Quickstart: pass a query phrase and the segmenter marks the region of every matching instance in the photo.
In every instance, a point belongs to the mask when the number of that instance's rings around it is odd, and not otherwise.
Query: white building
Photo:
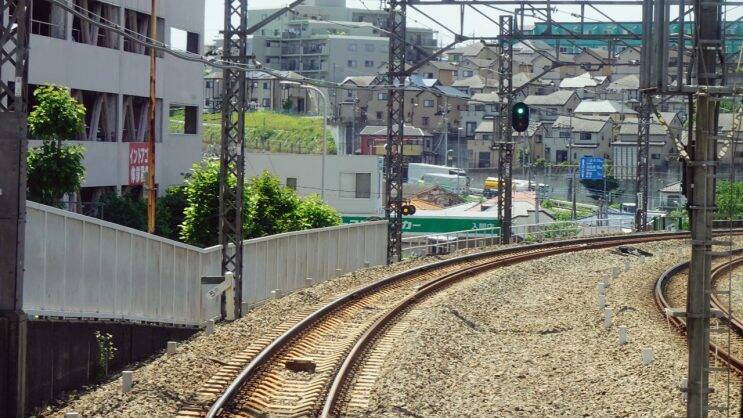
[[[45,0],[33,0],[28,81],[31,93],[37,86],[49,83],[70,87],[73,96],[85,105],[87,110],[85,132],[69,143],[85,146],[85,181],[78,200],[88,202],[104,191],[120,191],[129,187],[135,194],[142,190],[141,182],[130,182],[130,152],[143,144],[147,136],[147,120],[149,89],[149,51],[143,46],[86,22]],[[204,65],[177,59],[169,55],[161,55],[157,60],[157,170],[156,177],[161,193],[170,185],[182,183],[183,176],[202,155],[201,126],[201,109],[203,101],[202,77]],[[204,0],[161,0],[158,4],[158,34],[165,44],[200,54],[204,27]],[[149,36],[150,2],[138,0],[108,0],[104,2],[89,0],[87,4],[88,13],[118,23],[133,32]],[[170,124],[166,116],[173,112],[183,116],[178,123]],[[30,146],[39,146],[39,141],[30,141]],[[4,69],[3,77],[10,73]]]
[[[383,157],[368,155],[327,155],[325,165],[325,201],[343,215],[355,215],[378,216],[383,215],[382,197],[383,193]],[[296,191],[302,197],[314,194],[322,195],[322,155],[263,153],[251,153],[246,155],[246,178],[258,175],[264,171],[268,171],[278,176],[282,183]]]

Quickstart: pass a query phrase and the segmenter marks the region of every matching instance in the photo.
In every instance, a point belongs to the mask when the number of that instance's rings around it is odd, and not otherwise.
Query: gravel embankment
[[[113,376],[109,382],[71,396],[59,404],[37,412],[39,416],[60,417],[66,412],[75,411],[86,417],[150,417],[173,416],[184,402],[210,377],[218,371],[221,366],[220,361],[227,361],[251,342],[262,337],[298,311],[321,306],[353,289],[400,271],[439,260],[478,251],[470,248],[444,257],[429,257],[402,262],[390,267],[376,267],[360,270],[271,301],[253,310],[241,319],[232,323],[218,324],[213,335],[207,336],[200,332],[180,345],[177,354],[158,356],[134,368],[134,386],[131,392],[123,395],[120,390],[121,381],[120,376]]]
[[[608,331],[604,327],[602,314],[598,311],[596,285],[603,272],[615,265],[623,265],[624,258],[603,249],[555,256],[493,271],[457,285],[420,305],[426,313],[414,319],[386,360],[381,377],[376,382],[369,408],[362,416],[682,416],[686,411],[678,386],[685,374],[687,356],[684,339],[669,328],[652,301],[652,289],[659,274],[682,259],[676,252],[677,242],[640,245],[655,255],[642,264],[634,257],[630,272],[623,272],[607,291],[607,301],[614,313],[614,323]],[[712,374],[712,386],[718,388],[712,404],[720,404],[725,382],[720,374]],[[620,348],[618,344],[619,325],[627,326],[630,343]],[[642,350],[652,346],[655,360],[649,367],[642,364]],[[738,405],[739,380],[734,379],[732,405]]]

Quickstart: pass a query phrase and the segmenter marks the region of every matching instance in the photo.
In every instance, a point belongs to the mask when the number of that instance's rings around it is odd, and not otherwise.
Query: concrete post
[[[279,299],[281,296],[281,290],[279,289],[275,289],[271,291],[272,298],[275,299]]]
[[[607,329],[611,328],[612,324],[612,309],[608,307],[604,309],[604,327]]]
[[[367,268],[371,267],[370,266],[370,262],[369,261],[365,261],[364,263],[364,267]]]
[[[225,280],[227,283],[227,287],[225,291],[225,300],[226,320],[230,321],[234,321],[236,319],[235,308],[235,298],[234,277],[234,273],[229,271],[225,273]]]
[[[167,342],[167,354],[171,355],[176,353],[177,347],[177,342],[172,341],[168,341],[170,342]]]
[[[620,273],[620,268],[615,266],[613,267],[612,268],[612,279],[617,279]]]
[[[335,277],[340,277],[342,274],[342,270],[340,269],[335,269]]]
[[[598,303],[597,303],[599,311],[600,310],[604,310],[606,306],[606,298],[604,294],[600,293],[599,292],[598,299]]]
[[[130,391],[132,389],[133,383],[133,372],[131,371],[123,371],[122,374],[122,393],[126,393]]]
[[[621,346],[625,345],[628,341],[628,335],[626,326],[620,326],[619,329],[619,345]]]
[[[206,320],[205,333],[206,335],[210,335],[213,334],[215,326],[215,324],[213,320],[208,320],[207,322]]]
[[[653,351],[652,347],[647,347],[643,349],[642,356],[643,365],[650,365],[654,360],[653,355]]]
[[[624,266],[625,272],[628,272],[630,270],[631,266],[631,264],[629,260],[624,260]]]
[[[602,279],[603,279],[603,283],[605,288],[611,287],[610,286],[610,279],[608,274],[605,274]]]

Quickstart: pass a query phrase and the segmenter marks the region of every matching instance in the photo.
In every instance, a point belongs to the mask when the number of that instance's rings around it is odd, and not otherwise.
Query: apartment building
[[[71,89],[71,95],[86,106],[85,131],[69,143],[82,145],[85,149],[85,180],[79,196],[69,197],[73,200],[87,202],[93,200],[103,192],[129,190],[135,193],[141,192],[144,178],[140,160],[129,158],[132,153],[141,149],[148,135],[149,49],[67,12],[46,0],[32,0],[31,7],[30,61],[28,78],[30,90],[45,84],[63,85]],[[161,193],[167,186],[182,183],[183,176],[202,155],[201,122],[203,64],[179,60],[173,56],[160,54],[157,59],[156,151],[157,169],[156,177]],[[157,3],[158,39],[176,48],[201,54],[204,19],[204,0],[164,0]],[[126,27],[131,32],[149,37],[150,3],[137,0],[77,1],[73,3],[91,17],[100,17]],[[30,147],[39,146],[39,141],[31,140]],[[173,122],[168,119],[170,115],[177,116]],[[32,95],[30,105],[34,105]]]
[[[377,9],[358,9],[346,7],[345,0],[308,0],[261,28],[253,37],[251,43],[256,59],[271,68],[298,72],[304,76],[339,82],[347,77],[369,74],[388,58],[389,41],[384,30],[388,16],[385,11]],[[409,43],[406,55],[411,62],[418,61],[433,52],[438,43],[431,29],[408,26],[405,40]],[[260,22],[279,9],[253,9],[249,15],[249,26]]]

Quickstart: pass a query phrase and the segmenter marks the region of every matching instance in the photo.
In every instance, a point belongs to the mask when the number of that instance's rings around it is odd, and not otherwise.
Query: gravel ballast
[[[686,405],[682,400],[679,385],[686,372],[687,352],[684,339],[669,327],[653,303],[652,290],[659,274],[683,259],[677,252],[681,242],[638,245],[656,255],[642,263],[633,256],[631,271],[622,273],[606,292],[606,299],[614,314],[611,329],[605,329],[602,315],[597,306],[597,281],[613,266],[623,266],[625,258],[602,249],[555,256],[492,271],[456,285],[423,303],[417,310],[426,310],[423,315],[413,315],[410,325],[385,360],[381,375],[375,385],[368,410],[361,416],[684,416]],[[726,392],[726,374],[714,373],[710,381],[719,393],[713,395],[712,406],[723,403],[720,394]],[[630,342],[621,348],[618,343],[618,326],[627,326]],[[648,367],[642,364],[642,350],[652,346],[654,361]],[[739,379],[732,379],[732,402],[737,416]]]
[[[75,411],[85,417],[173,417],[180,407],[227,361],[235,354],[246,348],[251,342],[264,336],[299,311],[311,311],[360,286],[379,280],[392,274],[435,261],[478,251],[471,249],[440,257],[427,257],[398,263],[390,267],[385,266],[368,268],[342,276],[290,294],[254,309],[241,319],[232,323],[217,324],[214,334],[208,336],[201,332],[180,344],[175,355],[161,355],[134,367],[134,385],[132,390],[125,394],[121,394],[121,376],[112,376],[110,381],[70,397],[59,404],[37,412],[39,416],[62,417],[67,412]]]

